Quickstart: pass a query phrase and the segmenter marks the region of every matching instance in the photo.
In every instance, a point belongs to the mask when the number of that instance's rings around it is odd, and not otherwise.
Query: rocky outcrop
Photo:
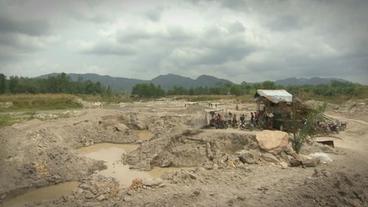
[[[264,130],[265,131],[258,132],[256,136],[256,139],[260,148],[261,149],[265,151],[273,154],[277,154],[287,149],[288,147],[289,141],[289,137],[287,133],[285,132],[280,131],[276,131]]]

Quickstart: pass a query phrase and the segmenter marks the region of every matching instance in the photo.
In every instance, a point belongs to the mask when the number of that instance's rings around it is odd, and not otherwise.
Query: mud
[[[348,128],[336,136],[335,143],[336,148],[330,148],[312,142],[305,145],[298,156],[287,146],[275,151],[268,151],[258,145],[257,131],[242,131],[233,129],[221,130],[204,130],[200,128],[205,124],[203,109],[209,106],[207,102],[187,106],[185,101],[162,100],[149,102],[128,103],[102,108],[80,110],[67,117],[47,116],[0,129],[0,206],[4,206],[11,202],[17,201],[17,206],[95,206],[367,206],[368,170],[367,153],[368,143],[368,123],[361,117],[366,115],[366,106],[356,106],[354,110],[364,110],[356,115],[350,111],[330,109],[327,114],[348,123]],[[313,153],[325,153],[334,161],[310,166],[289,167],[294,158],[307,159]],[[33,193],[47,189],[67,185],[70,181],[75,184],[62,190],[58,196],[32,200],[28,196]],[[235,100],[219,101],[219,107],[227,107],[234,111],[237,104]],[[239,104],[239,109],[246,114],[256,106],[251,103]],[[130,179],[121,180],[121,175]]]
[[[5,200],[3,204],[4,207],[14,207],[23,206],[29,203],[36,203],[44,201],[57,199],[63,196],[66,196],[72,194],[73,190],[74,192],[80,184],[81,183],[73,181],[75,182],[67,182],[50,186],[39,188],[34,190],[30,190],[23,194],[8,200]]]
[[[129,165],[123,164],[122,160],[122,156],[127,153],[136,149],[139,146],[132,144],[116,144],[103,143],[85,147],[78,149],[79,154],[86,157],[96,160],[102,160],[106,166],[106,169],[99,171],[98,174],[107,177],[111,177],[116,179],[119,183],[121,187],[129,187],[133,180],[138,178],[147,181],[149,181],[160,178],[163,174],[171,172],[175,172],[176,168],[162,168],[156,167],[149,171],[140,171],[131,169]]]

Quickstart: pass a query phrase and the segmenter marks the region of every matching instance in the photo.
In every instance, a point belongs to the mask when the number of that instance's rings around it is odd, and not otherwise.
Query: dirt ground
[[[368,114],[367,105],[353,104],[354,110],[346,110],[346,105],[330,107],[326,115],[347,122],[347,129],[334,136],[335,145],[334,149],[314,143],[306,144],[302,150],[302,157],[307,157],[312,153],[323,153],[334,161],[321,164],[311,167],[289,167],[295,153],[288,146],[272,153],[261,149],[256,138],[258,131],[243,131],[235,129],[218,130],[214,129],[200,129],[205,123],[204,109],[209,105],[205,102],[196,104],[170,100],[128,103],[100,108],[79,110],[67,117],[59,117],[40,115],[44,119],[36,119],[0,129],[0,206],[5,206],[6,202],[31,189],[72,181],[79,181],[79,186],[69,195],[64,195],[57,199],[27,204],[27,206],[184,206],[368,206],[368,123],[366,118]],[[103,162],[80,156],[77,152],[79,148],[92,145],[98,143],[133,143],[139,145],[137,149],[122,156],[122,161],[132,168],[143,170],[150,170],[155,167],[173,167],[182,169],[175,172],[166,174],[156,181],[145,181],[138,179],[128,187],[120,187],[116,180],[94,173],[106,167]],[[239,104],[239,110],[248,114],[255,109],[255,103]],[[223,100],[219,106],[235,110],[236,104],[234,100]]]

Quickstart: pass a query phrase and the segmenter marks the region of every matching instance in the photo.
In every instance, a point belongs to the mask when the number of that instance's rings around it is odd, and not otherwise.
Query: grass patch
[[[91,95],[79,94],[81,95],[76,95],[81,98],[85,101],[92,102],[100,102],[113,103],[128,102],[132,102],[135,100],[128,95],[113,95],[109,96],[95,95]]]
[[[231,99],[238,101],[236,102],[244,103],[253,101],[253,96],[251,95],[236,96],[232,95],[183,95],[179,96],[168,96],[176,100],[185,100],[194,102],[207,101],[211,101]]]
[[[6,114],[0,114],[0,127],[7,126],[11,125],[17,122],[18,120],[14,117],[10,115]]]
[[[226,95],[183,95],[179,96],[172,96],[173,99],[178,100],[185,100],[194,102],[205,101],[211,101],[223,99],[232,99],[236,96]]]
[[[9,103],[11,104],[5,107],[3,105],[0,109],[0,112],[17,111],[25,111],[46,110],[69,109],[81,108],[82,106],[77,100],[76,96],[65,94],[18,94],[14,95],[0,95],[0,103]],[[7,104],[2,104],[5,105]]]

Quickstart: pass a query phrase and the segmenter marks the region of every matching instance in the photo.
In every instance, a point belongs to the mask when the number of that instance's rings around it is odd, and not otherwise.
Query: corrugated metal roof
[[[261,96],[266,98],[272,102],[275,103],[284,102],[291,103],[292,101],[292,94],[289,93],[285,90],[267,90],[259,89],[258,91],[257,89],[256,97]]]

